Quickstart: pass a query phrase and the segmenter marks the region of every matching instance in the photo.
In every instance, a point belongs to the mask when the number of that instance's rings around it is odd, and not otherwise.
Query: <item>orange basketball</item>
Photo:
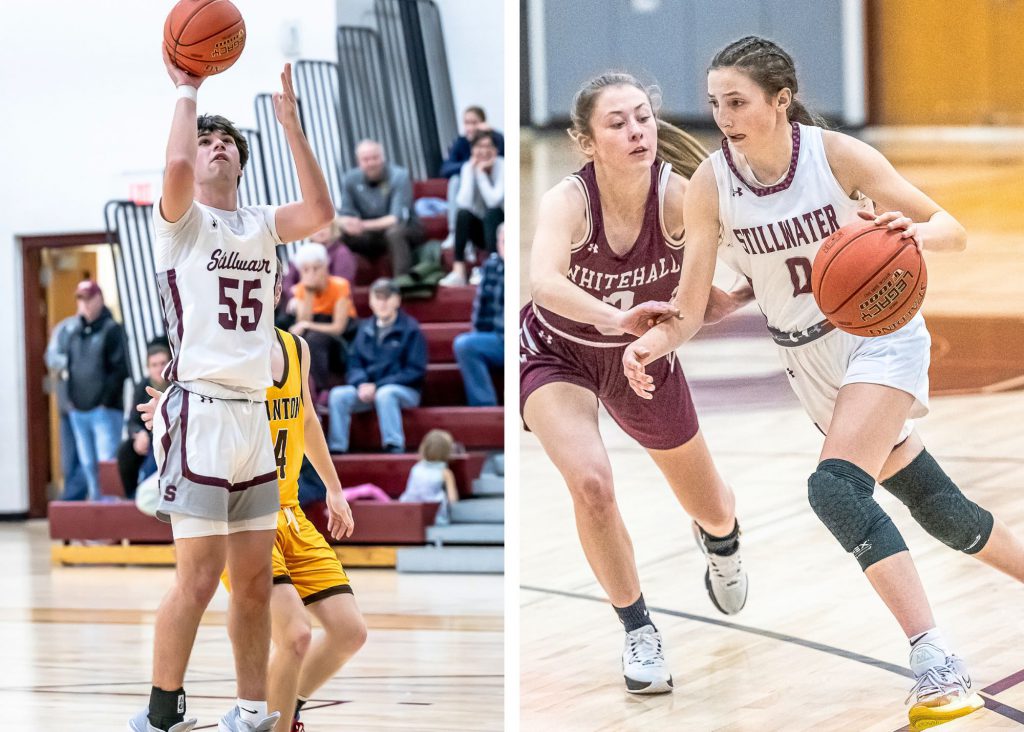
[[[878,336],[894,332],[907,324],[920,309],[926,292],[927,276],[924,260],[913,240],[900,238],[901,232],[857,222],[844,227],[833,233],[821,246],[812,265],[811,285],[816,302],[828,320],[841,330],[860,336]]]
[[[193,75],[203,77],[223,72],[237,60],[244,48],[246,35],[245,24],[239,11],[229,0],[179,0],[167,17],[164,28],[164,43],[174,64]]]

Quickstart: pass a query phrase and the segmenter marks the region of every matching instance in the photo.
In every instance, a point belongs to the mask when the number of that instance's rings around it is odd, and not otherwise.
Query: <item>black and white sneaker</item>
[[[745,606],[748,590],[748,578],[741,559],[739,547],[730,555],[721,555],[710,552],[706,544],[705,534],[697,523],[693,521],[693,532],[698,546],[706,558],[707,566],[705,577],[705,585],[712,603],[722,614],[731,615],[738,613]]]
[[[651,625],[646,625],[633,631],[626,633],[624,650],[622,657],[622,665],[627,691],[636,694],[658,694],[673,691],[673,682],[663,654],[661,634]]]

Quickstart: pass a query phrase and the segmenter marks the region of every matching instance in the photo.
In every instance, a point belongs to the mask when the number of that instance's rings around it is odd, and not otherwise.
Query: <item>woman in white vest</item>
[[[920,313],[896,333],[874,338],[857,337],[835,329],[818,309],[810,289],[810,265],[823,240],[840,227],[863,218],[897,231],[923,249],[960,252],[965,246],[965,230],[953,217],[899,174],[880,152],[849,136],[828,130],[796,100],[798,86],[792,58],[772,41],[749,36],[727,46],[713,59],[708,74],[708,100],[723,137],[722,146],[694,172],[686,196],[687,245],[676,302],[680,314],[656,327],[625,349],[622,366],[637,396],[658,399],[645,365],[674,351],[700,329],[707,308],[721,317],[756,298],[800,402],[826,437],[817,468],[807,481],[810,506],[847,552],[851,553],[910,641],[910,665],[916,677],[909,714],[912,727],[929,726],[972,713],[982,706],[962,659],[954,654],[936,624],[921,582],[901,534],[872,496],[876,480],[905,503],[923,528],[944,543],[1024,581],[1024,548],[1002,523],[965,497],[925,449],[911,419],[927,414],[930,338]],[[717,254],[750,283],[728,294],[711,286]]]

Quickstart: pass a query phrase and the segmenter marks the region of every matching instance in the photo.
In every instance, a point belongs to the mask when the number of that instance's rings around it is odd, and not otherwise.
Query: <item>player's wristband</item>
[[[178,98],[185,98],[190,99],[195,103],[197,100],[197,88],[186,84],[184,84],[177,87],[177,94]]]

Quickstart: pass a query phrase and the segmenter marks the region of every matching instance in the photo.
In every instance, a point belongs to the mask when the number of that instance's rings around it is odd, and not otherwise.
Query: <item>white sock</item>
[[[952,654],[951,649],[942,632],[937,627],[928,630],[924,632],[908,638],[912,649],[921,643],[928,643],[935,646],[944,652],[947,656]]]
[[[238,698],[236,702],[239,710],[239,716],[241,720],[248,722],[254,726],[267,717],[267,700],[256,701]]]

